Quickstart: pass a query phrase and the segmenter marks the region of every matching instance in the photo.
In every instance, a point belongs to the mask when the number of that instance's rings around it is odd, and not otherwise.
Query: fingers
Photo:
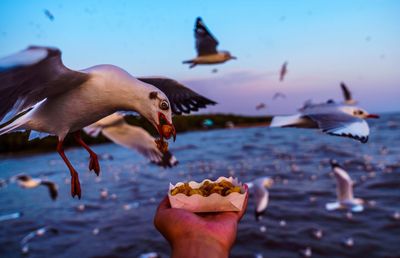
[[[157,213],[161,210],[163,210],[171,208],[168,196],[167,197],[166,195],[160,203],[157,209]]]
[[[246,191],[246,195],[242,209],[239,213],[238,211],[237,217],[238,215],[238,220],[239,222],[244,215],[246,211],[248,202],[249,194],[248,188],[247,184],[245,184],[243,185]]]

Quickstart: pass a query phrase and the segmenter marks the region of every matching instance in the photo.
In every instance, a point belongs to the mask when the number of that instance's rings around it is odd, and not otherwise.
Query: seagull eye
[[[160,106],[159,104],[160,109],[164,110],[168,110],[169,109],[169,105],[167,101],[163,100],[160,104]]]

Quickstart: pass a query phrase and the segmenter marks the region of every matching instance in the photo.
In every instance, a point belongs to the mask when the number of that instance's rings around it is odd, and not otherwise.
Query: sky
[[[338,101],[342,98],[339,83],[344,80],[361,106],[371,112],[385,112],[400,111],[400,74],[396,61],[400,60],[400,1],[378,0],[301,1],[297,0],[251,1],[120,1],[2,0],[0,4],[0,57],[6,56],[32,45],[54,46],[62,50],[64,65],[72,69],[82,69],[99,64],[113,64],[123,68],[135,76],[160,75],[173,78],[214,100],[220,104],[203,111],[214,113],[218,112],[250,115],[285,114],[294,112],[308,99],[318,102],[334,99]],[[200,66],[190,69],[181,62],[196,56],[193,31],[195,20],[199,15],[219,42],[218,50],[229,50],[237,59],[215,66]],[[279,83],[279,70],[284,61],[288,61],[288,72],[284,81]],[[271,100],[275,92],[284,92],[286,99]],[[264,110],[256,111],[255,106],[262,101],[268,106]],[[48,9],[55,19],[49,19],[45,14]],[[215,67],[218,71],[213,73]]]

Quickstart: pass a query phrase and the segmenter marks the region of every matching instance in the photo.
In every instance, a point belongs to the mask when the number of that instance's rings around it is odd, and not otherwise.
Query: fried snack
[[[176,187],[171,190],[171,195],[175,195],[179,193],[182,193],[188,196],[190,196],[194,194],[198,194],[203,196],[206,197],[214,193],[221,194],[219,195],[226,196],[230,194],[230,193],[235,192],[239,193],[242,191],[241,190],[240,186],[235,186],[230,182],[226,180],[222,180],[222,181],[217,183],[217,182],[213,183],[209,181],[204,181],[204,183],[197,189],[192,189],[188,183],[184,183],[184,184]]]
[[[170,125],[162,125],[161,129],[162,131],[163,136],[167,138],[168,139],[170,138],[173,132],[173,127]]]
[[[157,148],[161,151],[159,152],[166,153],[168,150],[168,142],[164,141],[161,137],[161,139],[156,139],[155,142],[157,146]]]

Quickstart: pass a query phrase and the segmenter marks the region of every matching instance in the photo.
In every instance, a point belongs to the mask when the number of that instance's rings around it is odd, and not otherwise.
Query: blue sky
[[[219,105],[212,108],[206,112],[228,112],[242,114],[270,114],[294,112],[305,100],[324,101],[330,98],[341,100],[339,82],[345,80],[362,107],[375,112],[400,111],[400,75],[396,61],[400,60],[400,1],[283,1],[117,1],[41,1],[1,0],[0,5],[0,56],[5,56],[33,44],[55,46],[62,50],[64,63],[70,68],[81,69],[98,64],[107,63],[118,65],[135,75],[162,75],[174,78],[218,101]],[[219,49],[228,50],[239,59],[221,65],[197,67],[190,70],[180,62],[195,56],[193,31],[196,16],[201,16],[205,23],[220,42]],[[278,80],[278,72],[283,61],[289,61],[287,79],[282,84]],[[272,96],[277,91],[284,92],[288,99],[272,101]],[[268,109],[258,113],[254,107],[260,102],[266,102]],[[51,22],[43,13],[46,8],[56,17]],[[211,73],[212,68],[218,68],[218,73]]]

